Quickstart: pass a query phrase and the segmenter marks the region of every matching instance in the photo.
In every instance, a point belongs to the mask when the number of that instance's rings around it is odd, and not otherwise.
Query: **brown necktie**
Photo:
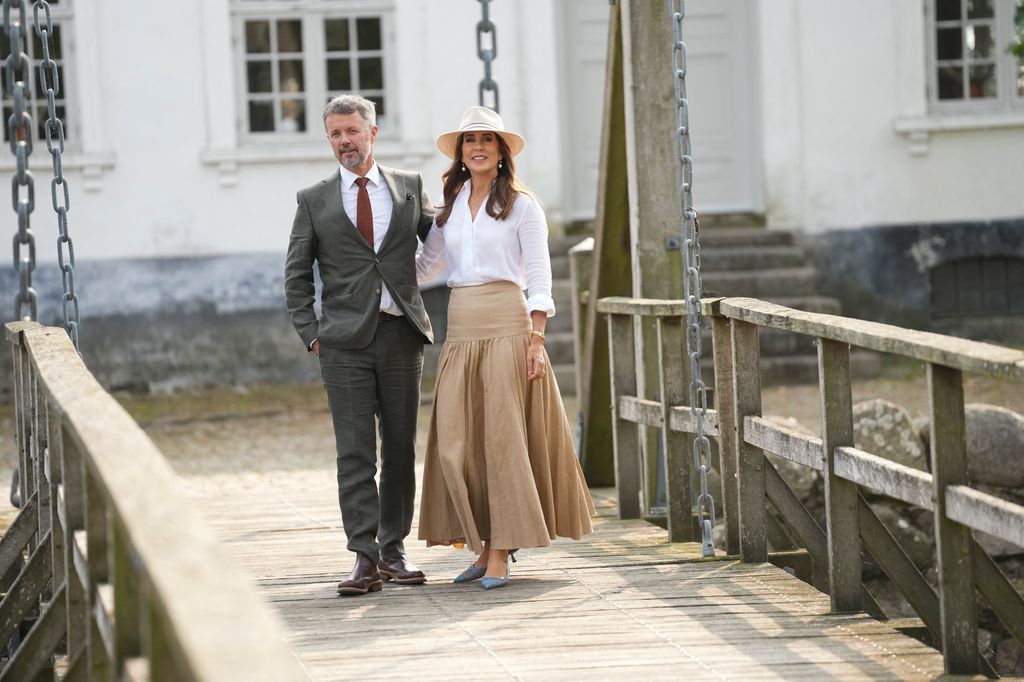
[[[372,209],[368,191],[366,187],[369,178],[361,177],[354,180],[359,187],[357,195],[357,214],[356,225],[359,232],[370,246],[374,249],[374,235]]]

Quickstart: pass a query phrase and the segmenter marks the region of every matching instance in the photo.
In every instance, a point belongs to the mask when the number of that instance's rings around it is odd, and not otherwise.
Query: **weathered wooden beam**
[[[853,444],[853,427],[849,348],[847,344],[820,338],[818,347],[819,381],[822,410],[822,471],[825,488],[826,529],[829,548],[829,574],[831,607],[834,613],[859,611],[861,607],[861,549],[857,505],[858,492],[855,484],[840,477],[835,470],[835,449]]]
[[[912,468],[852,447],[838,447],[835,452],[835,473],[842,478],[855,483],[878,491],[888,496],[928,510],[934,510],[932,498],[932,477],[929,473]]]
[[[972,554],[974,569],[978,591],[1008,630],[1019,642],[1024,643],[1024,599],[1021,594],[1001,570],[996,562],[975,541]]]
[[[823,467],[822,443],[821,439],[802,434],[767,420],[762,417],[745,417],[745,442],[765,451],[821,472]]]
[[[732,324],[732,349],[734,373],[733,390],[737,423],[737,477],[740,554],[742,561],[758,563],[766,561],[768,554],[765,501],[765,476],[766,460],[761,450],[746,441],[745,416],[761,416],[760,363],[758,328],[754,325],[735,320]]]
[[[754,324],[827,339],[881,352],[892,353],[943,366],[995,376],[1024,380],[1024,351],[933,333],[906,329],[891,325],[798,310],[749,298],[726,298],[719,302],[719,311],[725,316]]]
[[[875,513],[863,496],[858,496],[859,529],[865,546],[885,573],[906,599],[923,622],[938,640],[941,634],[941,622],[938,596],[910,558]]]
[[[628,315],[608,315],[608,325],[613,415],[614,456],[620,519],[640,518],[642,514],[641,497],[641,460],[638,428],[635,422],[622,418],[619,413],[619,396],[636,396],[637,382],[635,367],[632,362],[616,362],[616,357],[632,358],[635,349],[632,317]]]
[[[662,445],[665,461],[665,483],[669,542],[693,542],[700,537],[693,527],[692,511],[693,503],[690,492],[690,439],[687,435],[667,427],[671,420],[671,409],[686,403],[687,387],[683,382],[688,373],[683,369],[688,361],[684,340],[682,320],[678,317],[658,318],[657,333],[662,423],[666,425],[661,429]],[[699,475],[695,469],[693,476]]]
[[[780,516],[795,533],[799,542],[806,548],[816,568],[814,585],[823,592],[828,592],[828,546],[825,531],[819,526],[817,521],[807,510],[793,491],[771,463],[766,462],[766,495],[778,512]],[[863,611],[880,618],[884,613],[878,603],[865,586],[861,584],[860,592]]]
[[[238,576],[225,559],[221,543],[195,512],[171,468],[151,440],[88,371],[64,330],[42,327],[21,332],[43,393],[62,408],[63,429],[69,441],[86,458],[86,501],[87,557],[94,586],[109,572],[105,534],[109,515],[123,525],[134,555],[165,612],[168,622],[175,624],[173,643],[182,659],[188,662],[188,676],[203,679],[300,680],[305,677],[281,638],[279,628],[249,582]],[[241,630],[226,624],[245,622]]]
[[[723,489],[722,513],[726,529],[726,552],[731,555],[736,555],[740,552],[737,461],[738,453],[734,387],[734,377],[731,321],[721,317],[711,317],[712,327],[712,341],[715,384],[717,433],[719,440],[719,464]]]
[[[597,301],[597,311],[605,314],[636,315],[651,317],[685,317],[687,313],[685,301],[672,299],[635,298],[629,297],[604,297]]]
[[[38,606],[41,594],[51,580],[51,564],[50,537],[48,533],[39,543],[27,563],[0,602],[0,642],[7,642],[21,623],[32,610]]]
[[[602,297],[632,294],[632,268],[630,252],[629,209],[626,156],[625,105],[620,7],[612,3],[609,7],[609,19],[603,123],[600,153],[592,269],[587,290],[590,303],[587,307],[582,356],[577,356],[577,371],[582,378],[583,390],[578,402],[583,416],[581,464],[590,485],[613,486],[615,481],[611,405],[608,339],[594,303]]]
[[[692,434],[697,432],[696,418],[688,406],[677,406],[670,409],[669,420],[669,426],[672,430]],[[719,437],[719,411],[709,408],[703,417],[705,434],[710,437]]]
[[[35,679],[38,674],[52,662],[53,653],[65,634],[65,615],[66,604],[63,585],[53,595],[39,618],[15,652],[13,656],[0,672],[0,682],[16,682]]]
[[[119,667],[123,666],[125,660],[139,655],[142,650],[141,639],[142,635],[141,614],[143,607],[140,596],[139,577],[133,564],[132,549],[125,530],[121,524],[115,522],[111,529],[112,578],[115,638],[115,658]]]
[[[10,569],[22,556],[27,545],[37,532],[38,526],[38,497],[34,494],[22,507],[15,519],[0,538],[0,575],[6,574]]]
[[[951,485],[967,485],[967,460],[962,375],[960,370],[933,364],[927,366],[931,427],[931,469],[934,487],[936,548],[942,627],[942,644],[946,673],[951,674],[975,674],[981,671],[977,645],[977,615],[972,553],[973,541],[970,528],[948,518],[946,511],[946,490]]]
[[[948,518],[971,528],[982,531],[1024,548],[1024,507],[963,485],[949,485],[946,490],[946,513]]]
[[[619,418],[641,425],[660,428],[664,425],[662,410],[662,404],[658,401],[645,399],[630,395],[622,395],[617,397],[618,414]]]

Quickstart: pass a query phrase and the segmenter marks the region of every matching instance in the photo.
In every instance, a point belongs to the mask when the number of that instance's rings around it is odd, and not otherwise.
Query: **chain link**
[[[702,555],[714,556],[712,532],[716,519],[714,500],[708,489],[708,473],[712,465],[712,452],[710,442],[706,435],[704,418],[707,412],[707,388],[701,377],[701,334],[702,322],[700,293],[701,289],[700,252],[698,237],[699,227],[692,197],[693,173],[689,120],[689,107],[686,94],[687,56],[683,33],[685,0],[668,0],[669,13],[673,26],[672,62],[676,101],[676,137],[678,153],[680,188],[681,226],[683,240],[684,290],[687,312],[686,348],[690,360],[691,380],[689,391],[690,409],[696,420],[696,433],[693,443],[693,464],[700,477],[700,491],[696,503],[702,531]]]
[[[478,57],[482,60],[484,68],[484,76],[479,83],[478,93],[480,105],[489,107],[499,114],[499,91],[497,82],[492,78],[492,63],[497,55],[496,25],[489,19],[489,6],[490,0],[477,0],[481,3],[482,13],[482,19],[477,23],[476,32],[477,51]],[[486,104],[485,92],[493,92],[493,104]],[[484,49],[484,34],[490,34],[490,48]]]
[[[67,215],[70,209],[70,193],[68,181],[63,175],[62,155],[65,148],[64,126],[57,114],[56,101],[60,86],[58,65],[51,55],[51,39],[53,35],[53,25],[49,3],[44,0],[35,0],[33,7],[34,28],[41,45],[43,54],[38,66],[40,86],[46,97],[48,117],[44,128],[47,149],[51,156],[53,177],[51,181],[51,193],[52,207],[57,215],[58,230],[57,247],[63,290],[62,307],[66,329],[75,347],[79,349],[80,308],[78,296],[75,289],[75,261],[73,241],[69,235]]]
[[[3,0],[3,29],[8,39],[11,51],[4,59],[4,89],[13,98],[13,112],[7,122],[10,149],[16,160],[16,169],[11,183],[12,205],[18,220],[18,228],[13,240],[13,263],[19,277],[19,289],[14,302],[15,319],[32,320],[37,319],[37,296],[31,282],[36,262],[35,239],[31,229],[30,216],[35,206],[34,179],[29,169],[29,157],[32,151],[32,121],[29,111],[32,98],[31,89],[32,71],[30,59],[25,51],[27,19],[25,0]],[[17,17],[11,15],[13,9],[17,9]]]

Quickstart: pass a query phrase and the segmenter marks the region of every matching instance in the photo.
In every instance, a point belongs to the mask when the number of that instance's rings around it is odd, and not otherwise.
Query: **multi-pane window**
[[[64,124],[65,139],[71,138],[71,129],[66,114],[66,105],[69,82],[65,75],[64,32],[64,21],[68,15],[67,1],[50,0],[53,29],[50,46],[50,58],[55,61],[59,88],[55,101],[57,114]],[[40,38],[36,34],[30,6],[27,16],[29,24],[24,34],[29,39],[22,46],[26,51],[32,65],[30,90],[33,98],[29,113],[32,117],[39,141],[45,139],[45,125],[48,115],[46,95],[40,79],[39,64],[44,54]],[[2,82],[2,108],[4,141],[8,142],[10,133],[7,122],[13,113],[13,93],[8,91],[6,78],[0,78]],[[0,59],[5,58],[11,51],[11,44],[6,32],[0,30]],[[41,12],[39,21],[44,21]],[[52,79],[52,71],[47,77]]]
[[[374,101],[380,116],[386,116],[384,89],[384,65],[381,22],[380,17],[360,17],[356,18],[327,18],[324,23],[327,78],[327,100],[346,92],[356,92]]]
[[[982,257],[957,260],[936,266],[930,271],[932,317],[984,317],[996,315],[1024,315],[1024,299],[1019,294],[1024,288],[1024,258],[1012,257]]]
[[[303,59],[302,23],[300,19],[289,18],[273,20],[265,19],[245,21],[245,57],[248,122],[249,132],[303,132],[307,129],[306,110],[306,83]]]
[[[309,137],[321,134],[319,117],[323,107],[331,98],[343,93],[358,93],[376,102],[379,123],[387,117],[389,103],[385,37],[386,3],[381,3],[382,12],[373,12],[373,3],[364,4],[361,12],[344,11],[347,4],[329,0],[297,3],[290,8],[270,15],[252,0],[234,0],[240,48],[242,108],[240,122],[243,134],[251,138],[266,139],[276,135],[290,139],[296,136]]]
[[[931,39],[931,68],[932,102],[939,109],[972,105],[989,108],[1024,105],[1024,0],[933,0],[933,15]]]

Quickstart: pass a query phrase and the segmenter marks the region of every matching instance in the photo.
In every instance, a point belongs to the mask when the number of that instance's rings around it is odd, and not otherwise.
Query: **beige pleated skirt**
[[[522,290],[512,282],[495,282],[478,286],[453,288],[449,302],[447,339],[440,354],[433,411],[429,427],[418,535],[430,545],[464,543],[478,554],[488,538],[495,550],[548,546],[556,536],[577,539],[590,532],[594,507],[573,447],[571,431],[550,364],[544,377],[531,382],[527,377],[527,351],[530,344],[531,323]]]

